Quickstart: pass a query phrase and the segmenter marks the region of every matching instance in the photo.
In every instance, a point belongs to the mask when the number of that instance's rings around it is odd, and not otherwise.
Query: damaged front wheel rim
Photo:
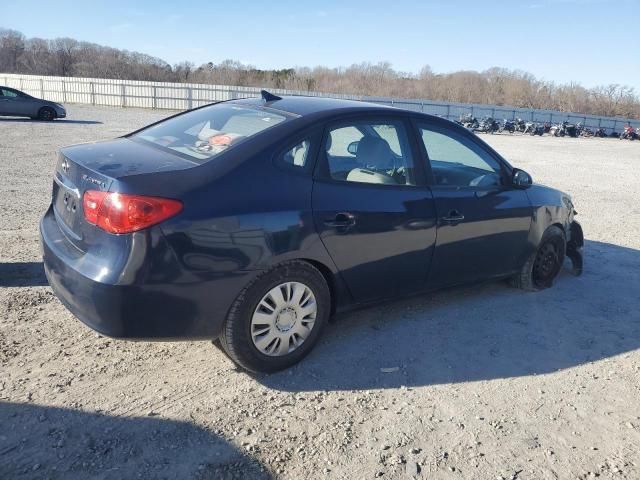
[[[535,284],[539,286],[549,286],[559,272],[561,267],[561,254],[559,245],[552,241],[547,241],[539,248],[533,267],[533,279]]]

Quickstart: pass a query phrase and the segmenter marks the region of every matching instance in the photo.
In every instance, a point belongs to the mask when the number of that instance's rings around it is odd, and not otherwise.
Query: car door
[[[5,95],[5,89],[0,87],[0,115],[10,115],[15,114],[12,109],[13,105],[13,102],[10,102],[10,97],[7,95]]]
[[[314,221],[323,243],[338,268],[356,302],[366,302],[410,293],[424,288],[435,242],[435,209],[432,195],[424,181],[424,169],[415,165],[416,143],[409,135],[410,123],[401,116],[384,117],[378,118],[362,117],[329,125],[326,130],[316,166],[312,198]]]
[[[428,174],[438,216],[436,249],[428,283],[430,287],[442,287],[512,274],[520,269],[526,255],[528,235],[532,219],[532,207],[525,192],[512,186],[510,179],[510,167],[499,158],[491,149],[472,134],[441,122],[426,122],[417,121],[416,125],[421,147],[428,163]]]
[[[2,109],[4,115],[27,116],[31,116],[32,105],[28,97],[24,96],[21,92],[11,89],[3,87],[4,88],[0,88],[2,95],[0,103],[0,109]]]

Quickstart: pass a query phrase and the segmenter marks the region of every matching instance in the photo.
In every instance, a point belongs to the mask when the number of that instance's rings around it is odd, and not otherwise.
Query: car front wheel
[[[50,121],[55,119],[56,115],[55,111],[52,109],[48,107],[44,107],[39,110],[38,115],[38,119],[45,121]]]
[[[291,261],[261,275],[243,290],[232,305],[220,338],[220,345],[232,360],[245,369],[253,372],[270,373],[287,368],[298,362],[309,353],[317,341],[329,317],[331,309],[331,298],[329,288],[322,274],[311,264],[301,261]]]
[[[512,279],[512,283],[515,287],[531,291],[535,291],[551,287],[561,268],[564,261],[566,250],[566,240],[563,230],[556,226],[551,226],[544,233],[537,249],[529,258],[523,267],[520,273]]]

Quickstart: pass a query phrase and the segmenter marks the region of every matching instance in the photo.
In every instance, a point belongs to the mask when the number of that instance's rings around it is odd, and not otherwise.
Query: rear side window
[[[15,92],[11,90],[4,89],[0,89],[0,93],[2,93],[2,96],[11,98],[15,98],[19,95]]]
[[[288,166],[303,168],[307,165],[308,159],[310,154],[311,142],[309,139],[305,139],[286,151],[280,158],[280,161],[284,164]]]
[[[266,109],[261,109],[229,104],[218,104],[181,115],[145,129],[135,134],[131,137],[186,156],[193,160],[203,163],[232,148],[236,145],[259,133],[283,122],[290,118],[287,114],[274,112]]]

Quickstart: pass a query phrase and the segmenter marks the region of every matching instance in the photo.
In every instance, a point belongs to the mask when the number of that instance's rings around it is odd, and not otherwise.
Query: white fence
[[[78,103],[94,105],[182,110],[196,107],[214,102],[259,95],[260,89],[253,87],[136,81],[125,80],[4,74],[0,73],[0,85],[13,87],[35,96],[63,103]],[[462,115],[469,113],[479,118],[489,116],[499,120],[504,118],[508,119],[521,118],[527,121],[557,123],[567,120],[573,123],[582,122],[585,126],[593,128],[605,128],[608,132],[621,130],[628,122],[635,127],[640,127],[640,120],[597,116],[547,110],[526,109],[504,106],[437,102],[428,100],[373,97],[275,89],[269,90],[278,95],[296,95],[319,96],[360,100],[389,105],[436,115],[450,119],[457,119]]]

